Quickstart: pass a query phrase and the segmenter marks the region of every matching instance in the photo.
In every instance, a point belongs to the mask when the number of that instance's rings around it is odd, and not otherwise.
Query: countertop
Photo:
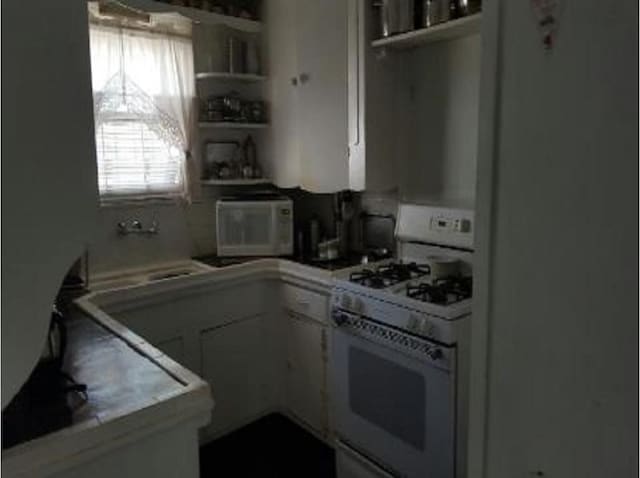
[[[67,427],[2,451],[2,471],[9,476],[32,475],[43,469],[51,470],[68,468],[70,462],[78,461],[122,445],[128,440],[133,440],[183,421],[197,420],[203,425],[208,422],[213,402],[208,384],[175,362],[132,332],[89,303],[80,301],[82,305],[71,312],[67,318],[68,341],[64,370],[78,382],[87,385],[88,401],[74,400],[73,423]]]

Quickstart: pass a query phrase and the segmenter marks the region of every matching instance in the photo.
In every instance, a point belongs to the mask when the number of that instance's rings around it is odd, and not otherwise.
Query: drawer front
[[[284,307],[298,314],[327,323],[328,321],[329,300],[328,296],[323,294],[299,287],[284,283],[282,287]]]

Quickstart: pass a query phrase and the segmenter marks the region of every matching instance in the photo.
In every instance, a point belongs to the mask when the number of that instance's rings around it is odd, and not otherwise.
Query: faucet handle
[[[142,223],[138,220],[133,220],[131,224],[132,228],[137,230],[141,230],[142,228]]]
[[[120,235],[126,235],[128,231],[127,230],[127,226],[126,222],[122,221],[117,223],[117,230]]]

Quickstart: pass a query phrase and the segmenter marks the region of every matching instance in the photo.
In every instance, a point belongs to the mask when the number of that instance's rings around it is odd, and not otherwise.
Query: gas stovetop
[[[351,273],[349,277],[349,282],[376,289],[384,289],[409,280],[418,278],[430,274],[430,267],[426,265],[419,265],[415,263],[389,262],[373,267],[367,267]]]
[[[385,263],[377,266],[363,268],[351,273],[348,279],[350,283],[368,288],[380,290],[389,289],[392,293],[402,295],[421,302],[430,303],[447,306],[472,297],[472,278],[468,276],[431,277],[430,265],[413,262],[406,263],[398,261]]]

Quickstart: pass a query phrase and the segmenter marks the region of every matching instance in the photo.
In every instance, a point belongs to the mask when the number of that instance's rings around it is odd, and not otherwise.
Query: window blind
[[[190,138],[189,132],[191,109],[195,88],[192,47],[190,38],[161,32],[136,30],[90,23],[90,40],[94,104],[98,182],[101,200],[134,199],[183,196],[187,194],[186,161]]]
[[[168,144],[144,122],[134,118],[107,121],[101,124],[96,132],[96,143],[99,187],[101,195],[108,199],[121,195],[136,196],[176,195],[182,192],[183,179],[182,164],[184,157],[178,146]]]

